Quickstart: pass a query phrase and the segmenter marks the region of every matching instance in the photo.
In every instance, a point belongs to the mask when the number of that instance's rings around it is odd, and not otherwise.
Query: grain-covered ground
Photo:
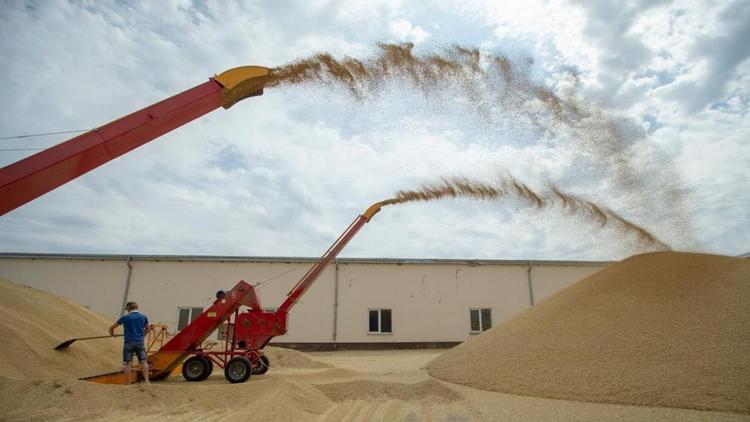
[[[265,375],[253,377],[247,383],[230,385],[218,371],[202,383],[188,383],[176,375],[165,382],[130,386],[97,385],[69,378],[38,380],[16,380],[0,377],[0,420],[17,421],[40,420],[112,420],[116,421],[177,420],[207,420],[322,421],[547,421],[642,421],[646,420],[675,421],[748,421],[750,417],[744,415],[670,408],[600,404],[529,397],[486,391],[441,381],[431,377],[422,367],[443,352],[433,350],[357,352],[312,353],[312,359],[329,364],[329,368],[274,368]]]
[[[645,420],[698,421],[750,421],[750,416],[739,411],[704,411],[673,404],[641,406],[594,402],[586,394],[559,399],[545,398],[538,389],[553,389],[564,375],[572,392],[591,368],[585,365],[597,353],[607,352],[606,347],[588,348],[579,360],[553,359],[548,363],[543,357],[560,349],[580,350],[586,333],[598,327],[613,327],[606,322],[589,321],[579,307],[606,310],[609,296],[614,290],[641,315],[637,329],[625,329],[620,332],[632,342],[650,344],[666,335],[683,342],[687,337],[698,350],[683,351],[695,364],[687,366],[672,353],[666,369],[696,370],[679,392],[688,396],[705,393],[702,382],[710,389],[720,385],[719,402],[746,405],[743,380],[730,370],[746,371],[744,354],[736,355],[736,347],[746,347],[745,326],[736,322],[747,314],[746,308],[726,305],[728,285],[707,281],[686,288],[674,280],[687,278],[707,264],[697,255],[679,265],[693,270],[677,274],[656,297],[647,273],[637,272],[635,293],[614,282],[605,292],[592,288],[589,281],[560,293],[563,298],[577,296],[569,292],[588,291],[587,303],[571,302],[563,306],[554,297],[521,316],[449,351],[433,350],[362,352],[358,351],[305,354],[287,350],[269,348],[271,371],[241,384],[228,384],[218,368],[211,377],[200,383],[186,383],[179,374],[163,382],[125,386],[92,384],[76,378],[117,369],[121,340],[109,339],[77,343],[63,353],[51,349],[64,338],[105,333],[110,321],[66,300],[0,279],[0,334],[5,339],[0,354],[0,420],[226,420],[401,421],[464,421],[479,420],[538,421],[561,420],[592,421],[641,421]],[[492,343],[498,332],[528,333],[531,340],[540,336],[532,329],[538,325],[556,341],[544,343],[527,367],[521,365],[515,382],[527,375],[528,392],[523,395],[489,390],[506,377],[493,378],[499,361],[514,354],[503,355],[503,343]],[[738,334],[728,343],[716,322],[696,323],[696,315],[667,313],[678,303],[704,303],[695,299],[694,289],[708,289],[707,301],[716,307],[716,319]],[[615,395],[627,392],[632,379],[650,380],[654,370],[649,365],[617,368],[607,362],[599,364],[603,369],[613,368],[606,379],[592,378],[610,388],[603,393]],[[577,321],[567,337],[548,318],[526,327],[516,321],[528,321],[531,311],[550,312],[555,309],[561,321]],[[602,272],[604,282],[628,272],[631,259]],[[717,272],[727,277],[738,272],[747,280],[746,266],[729,261]],[[661,398],[662,383],[642,383],[647,392]],[[643,351],[633,345],[624,352],[603,359],[626,358]],[[712,362],[694,357],[713,351],[722,364],[714,368]],[[626,309],[615,305],[608,314],[623,318],[629,314]],[[457,373],[469,375],[450,382],[431,376],[426,367],[446,380]],[[706,337],[699,336],[706,327],[718,332]],[[695,329],[687,334],[680,324],[693,324]],[[746,298],[740,286],[737,301]],[[644,371],[639,377],[625,371]],[[474,358],[465,358],[474,347]],[[578,362],[579,368],[564,367]],[[652,318],[670,314],[670,318]]]

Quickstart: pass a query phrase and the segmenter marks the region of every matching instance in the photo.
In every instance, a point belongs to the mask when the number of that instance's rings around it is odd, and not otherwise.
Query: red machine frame
[[[283,303],[273,312],[263,311],[256,289],[244,280],[240,281],[181,331],[149,357],[150,378],[156,380],[166,379],[183,361],[183,375],[190,381],[200,381],[210,374],[214,364],[225,369],[225,377],[231,382],[244,382],[252,374],[264,374],[270,365],[269,360],[261,351],[272,338],[287,333],[287,314],[310,287],[326,267],[340,252],[357,233],[384,205],[379,202],[368,208],[363,214],[359,215],[289,292]],[[203,342],[223,324],[226,328],[225,348],[221,352],[202,348]],[[92,382],[118,384],[134,381],[140,375],[134,370],[130,380],[125,380],[123,371],[84,378]],[[185,370],[191,371],[193,366],[201,370],[190,376]],[[240,375],[234,373],[233,365],[239,368]]]

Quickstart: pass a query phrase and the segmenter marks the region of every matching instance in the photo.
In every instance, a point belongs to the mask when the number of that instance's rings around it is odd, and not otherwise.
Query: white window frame
[[[489,310],[490,314],[490,321],[492,321],[492,308],[469,308],[469,328],[470,326],[469,334],[480,334],[485,331],[484,326],[484,322],[482,318],[482,310]],[[479,331],[472,330],[471,323],[471,311],[477,311],[479,319]],[[491,326],[486,329],[493,328]]]
[[[177,311],[177,315],[175,327],[177,333],[189,325],[200,313],[193,318],[192,312],[193,314],[193,309],[199,308],[201,309],[201,313],[205,311],[205,308],[201,306],[178,306]],[[182,309],[188,309],[190,312],[186,326],[180,329],[179,325],[180,321],[180,314]]]
[[[392,308],[386,308],[368,308],[367,317],[367,335],[393,335],[394,330],[393,327],[393,312]],[[386,310],[390,311],[391,317],[391,332],[382,332],[382,310]],[[378,329],[381,330],[376,332],[370,331],[369,323],[370,311],[378,311]]]

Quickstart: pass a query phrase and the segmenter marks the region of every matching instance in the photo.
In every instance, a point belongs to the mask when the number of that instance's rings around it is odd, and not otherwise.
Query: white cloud
[[[195,85],[214,73],[242,64],[278,65],[320,51],[360,56],[373,53],[376,41],[414,41],[422,53],[457,40],[507,54],[520,63],[532,57],[531,78],[561,92],[576,86],[584,97],[604,100],[638,124],[645,121],[652,135],[639,141],[636,160],[653,172],[655,163],[672,162],[693,195],[687,211],[695,224],[695,235],[709,250],[732,254],[747,251],[747,193],[750,166],[748,104],[749,65],[742,59],[741,26],[721,30],[741,1],[717,10],[699,2],[679,1],[647,8],[642,2],[625,4],[616,14],[586,2],[545,1],[501,2],[406,3],[398,1],[348,2],[330,0],[311,3],[198,3],[177,1],[156,8],[152,3],[11,3],[0,14],[0,88],[11,101],[2,103],[0,135],[93,127]],[[576,193],[593,198],[650,228],[671,243],[684,244],[683,234],[671,225],[669,203],[655,210],[616,190],[582,150],[565,146],[575,132],[541,136],[528,111],[499,108],[490,122],[467,108],[466,99],[449,90],[427,99],[407,86],[396,82],[382,86],[378,96],[362,104],[338,90],[311,86],[267,90],[263,96],[246,100],[228,111],[219,110],[118,159],[1,218],[0,250],[11,251],[289,255],[317,256],[361,210],[393,192],[452,174],[491,178],[500,166],[539,187],[547,177]],[[617,258],[632,252],[633,245],[619,235],[557,212],[537,213],[513,202],[493,204],[449,201],[386,208],[344,252],[350,256],[529,258]],[[60,138],[7,141],[7,147],[51,145]],[[24,153],[0,151],[1,164],[21,158]],[[663,176],[644,181],[657,196]],[[724,55],[716,45],[733,46],[732,55]],[[710,72],[723,63],[732,71]],[[684,108],[682,99],[700,107]]]
[[[391,33],[395,36],[398,41],[403,42],[409,41],[418,44],[423,42],[429,37],[429,33],[420,27],[418,26],[413,26],[412,23],[404,19],[400,19],[390,22],[388,27]]]

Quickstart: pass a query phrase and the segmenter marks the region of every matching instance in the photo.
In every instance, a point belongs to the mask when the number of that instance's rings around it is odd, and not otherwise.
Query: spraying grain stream
[[[270,88],[306,84],[325,86],[343,86],[355,99],[366,100],[377,95],[389,81],[405,81],[428,97],[442,96],[438,102],[455,92],[467,99],[464,111],[477,113],[490,123],[505,119],[539,136],[536,142],[573,150],[577,158],[586,161],[587,180],[606,180],[616,196],[629,198],[628,204],[639,211],[659,215],[653,218],[663,231],[679,233],[681,241],[691,245],[695,244],[684,205],[686,194],[670,163],[657,159],[645,137],[645,133],[638,123],[618,116],[600,105],[585,99],[578,93],[578,75],[571,71],[568,77],[574,81],[569,88],[559,89],[566,97],[534,81],[531,69],[533,60],[521,60],[460,46],[454,46],[429,54],[415,54],[413,44],[381,44],[373,56],[362,59],[347,57],[338,59],[327,53],[321,53],[272,69],[266,86]],[[547,209],[551,205],[559,205],[573,214],[587,216],[604,226],[611,222],[625,232],[634,233],[641,243],[657,250],[670,249],[667,245],[643,228],[628,221],[613,211],[562,192],[552,186],[542,197],[535,197],[531,190],[515,189],[516,196],[526,199],[537,209]],[[508,183],[501,181],[501,187],[451,179],[442,197],[460,191],[462,196],[482,197],[492,187],[506,193]]]
[[[484,53],[475,48],[453,46],[440,53],[415,55],[411,44],[378,44],[379,54],[364,60],[347,57],[339,60],[327,53],[322,53],[273,69],[266,87],[314,83],[322,85],[342,84],[356,99],[364,99],[377,93],[388,80],[405,80],[426,95],[437,95],[456,88],[469,99],[466,111],[474,111],[491,120],[511,115],[543,130],[542,136],[561,139],[606,164],[615,174],[615,179],[625,188],[637,188],[641,178],[628,153],[628,127],[623,127],[623,122],[598,105],[576,97],[576,91],[570,92],[570,99],[564,99],[548,88],[533,81],[528,67],[533,61],[527,59],[526,67],[501,54]]]
[[[397,192],[394,198],[383,201],[383,205],[389,205],[417,201],[429,201],[446,198],[464,198],[480,200],[493,201],[509,198],[524,200],[531,207],[535,209],[545,209],[555,206],[560,207],[571,215],[582,217],[594,222],[601,227],[612,225],[624,233],[634,235],[640,244],[651,250],[671,250],[669,246],[644,228],[629,221],[612,210],[588,200],[564,192],[554,185],[550,185],[546,191],[538,192],[511,176],[501,178],[494,184],[480,182],[466,178],[458,177],[443,179],[437,183],[423,185],[417,190],[404,190]]]

